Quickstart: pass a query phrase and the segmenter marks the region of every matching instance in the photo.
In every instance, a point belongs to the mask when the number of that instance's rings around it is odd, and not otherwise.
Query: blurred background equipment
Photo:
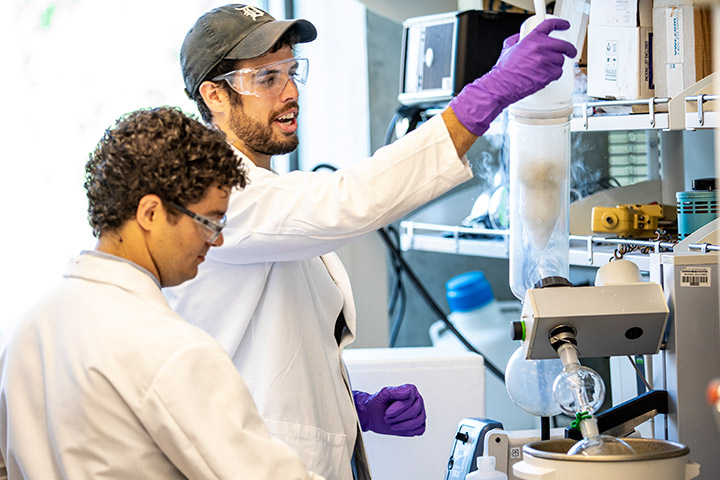
[[[644,205],[640,204],[625,204],[614,207],[592,207],[592,229],[593,233],[611,234],[621,238],[654,238],[659,227],[676,230],[675,223],[676,214],[675,208],[657,204]]]
[[[718,217],[718,203],[715,178],[703,178],[699,179],[693,179],[691,191],[676,192],[677,204],[678,235],[679,239],[683,239],[707,223]]]
[[[499,57],[504,39],[513,34],[518,32],[521,24],[529,15],[517,13],[485,12],[479,9],[411,18],[403,22],[403,51],[400,92],[398,99],[403,105],[448,101],[465,86],[491,69]]]

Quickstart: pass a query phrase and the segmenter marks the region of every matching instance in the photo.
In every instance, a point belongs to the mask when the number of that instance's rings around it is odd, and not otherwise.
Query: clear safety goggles
[[[225,216],[218,222],[212,220],[204,216],[191,211],[179,205],[172,202],[166,201],[165,203],[174,209],[182,213],[187,215],[195,221],[202,236],[208,243],[213,244],[217,239],[226,225],[227,220]]]
[[[246,68],[232,71],[216,77],[211,80],[217,82],[225,80],[238,94],[260,96],[275,96],[280,94],[291,79],[299,89],[306,84],[310,62],[306,58],[292,58],[255,68]]]

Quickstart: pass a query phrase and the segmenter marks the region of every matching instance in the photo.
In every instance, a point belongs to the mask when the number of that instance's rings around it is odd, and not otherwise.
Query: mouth
[[[274,123],[284,132],[289,134],[294,133],[297,129],[297,119],[298,111],[297,109],[293,109],[275,118]]]

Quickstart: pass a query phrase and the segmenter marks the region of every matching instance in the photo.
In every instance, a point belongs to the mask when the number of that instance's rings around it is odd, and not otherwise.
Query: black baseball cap
[[[316,30],[312,23],[304,19],[286,20],[275,20],[271,15],[257,7],[241,4],[230,4],[213,9],[201,16],[187,34],[183,42],[180,53],[180,61],[187,95],[192,98],[208,73],[224,59],[237,60],[254,58],[266,54],[285,32],[292,28],[296,28],[300,44],[312,41],[318,36]]]

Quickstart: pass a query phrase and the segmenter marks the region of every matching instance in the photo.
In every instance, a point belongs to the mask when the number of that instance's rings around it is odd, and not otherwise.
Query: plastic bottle
[[[479,456],[477,459],[477,470],[470,472],[465,476],[465,480],[507,480],[508,478],[506,474],[495,469],[496,459],[492,456]]]
[[[511,289],[517,298],[524,302],[526,290],[544,278],[554,276],[567,278],[569,274],[569,213],[570,161],[570,118],[572,114],[572,93],[574,81],[574,63],[572,59],[565,59],[562,77],[548,84],[545,88],[510,106],[509,112],[510,214],[510,235],[509,256]],[[534,15],[524,22],[521,28],[521,37],[528,33],[545,19],[545,15]],[[565,39],[562,31],[555,31],[550,35]]]
[[[459,332],[477,349],[492,362],[502,368],[507,363],[515,348],[508,332],[508,318],[504,316],[494,296],[492,289],[483,272],[479,271],[470,271],[449,279],[446,283],[446,298],[451,311],[448,318]],[[433,346],[465,348],[450,330],[446,328],[445,323],[439,320],[430,326],[429,333]]]

